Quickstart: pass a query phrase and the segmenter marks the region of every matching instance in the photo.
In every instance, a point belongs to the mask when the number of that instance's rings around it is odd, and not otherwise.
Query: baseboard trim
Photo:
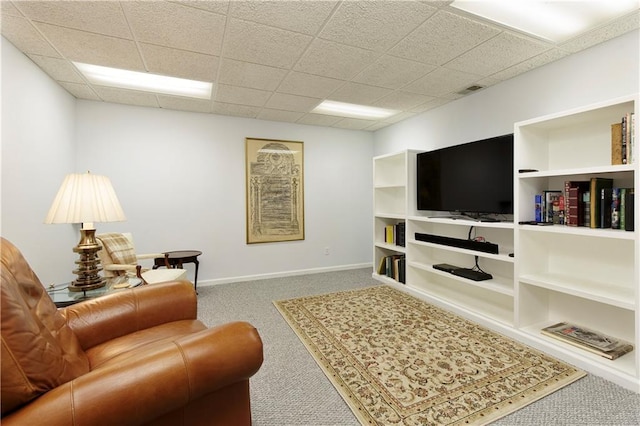
[[[336,266],[298,270],[252,275],[240,276],[198,281],[198,288],[238,282],[259,280],[264,279],[287,277],[320,273],[339,271],[355,269],[372,268],[372,263],[362,263],[360,264],[342,265]]]

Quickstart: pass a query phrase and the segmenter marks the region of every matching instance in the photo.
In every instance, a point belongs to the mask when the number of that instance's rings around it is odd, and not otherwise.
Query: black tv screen
[[[491,214],[513,214],[513,133],[418,154],[417,159],[417,210],[445,211],[453,213],[474,215]]]

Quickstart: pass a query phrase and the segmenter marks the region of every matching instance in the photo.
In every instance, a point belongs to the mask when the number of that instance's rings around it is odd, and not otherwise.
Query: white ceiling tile
[[[206,81],[210,82],[215,80],[219,62],[219,58],[215,56],[181,50],[144,43],[139,43],[140,48],[145,64],[149,72],[159,74],[202,81]]]
[[[88,85],[84,84],[73,83],[67,82],[59,82],[59,84],[75,97],[81,99],[94,100],[99,101],[100,99],[97,95]]]
[[[107,1],[21,1],[16,3],[17,7],[23,12],[26,17],[34,21],[40,22],[106,35],[129,39],[133,38],[119,2]]]
[[[230,5],[230,10],[229,14],[234,17],[304,34],[315,35],[319,30],[337,3],[336,1],[232,1]]]
[[[324,99],[344,83],[344,81],[320,76],[296,72],[291,72],[278,87],[278,92],[300,95]]]
[[[225,56],[233,59],[261,64],[281,68],[290,69],[302,54],[311,40],[310,36],[300,34],[251,22],[243,21],[236,19],[231,19],[228,24],[228,31],[225,37]]]
[[[0,15],[5,16],[14,16],[21,17],[23,16],[18,10],[11,2],[7,1],[1,1],[0,4]]]
[[[271,95],[271,92],[243,87],[219,84],[216,92],[215,101],[225,103],[238,104],[259,107],[264,106],[266,102]]]
[[[41,23],[36,25],[67,59],[93,64],[139,71],[145,71],[137,47],[133,41],[76,30]]]
[[[451,101],[450,99],[442,98],[433,98],[433,99],[423,104],[417,106],[410,109],[410,112],[421,113],[426,111],[443,105]]]
[[[275,109],[268,109],[266,108],[261,110],[257,117],[258,119],[275,121],[290,122],[295,122],[304,114],[301,112],[284,111]]]
[[[213,55],[220,56],[225,22],[225,16],[209,12],[204,10],[173,3],[153,1],[146,1],[132,2],[124,1],[120,3],[124,9],[133,32],[139,41]]]
[[[446,64],[447,68],[461,71],[472,70],[476,74],[487,76],[538,55],[551,48],[550,44],[524,37],[508,32],[504,32],[480,45],[474,49],[463,54]]]
[[[572,52],[577,52],[599,43],[621,35],[638,28],[640,21],[640,10],[614,21],[564,43],[560,44],[560,48]]]
[[[337,127],[346,129],[357,130],[361,130],[375,123],[375,121],[371,120],[358,119],[352,118],[344,118],[334,123],[333,127]]]
[[[396,123],[404,120],[408,118],[412,117],[416,115],[416,113],[408,112],[403,112],[387,118],[383,119],[384,122],[390,124]]]
[[[562,58],[568,55],[568,53],[556,48],[554,48],[536,56],[510,67],[504,69],[491,75],[490,77],[503,81],[546,64]]]
[[[366,50],[333,42],[316,39],[294,68],[297,71],[332,78],[344,80],[348,80],[352,78],[375,60],[379,55],[371,51]]]
[[[232,104],[219,102],[215,102],[212,107],[212,112],[215,114],[235,116],[253,118],[257,116],[260,111],[260,107],[255,107],[244,105]]]
[[[401,110],[407,110],[427,102],[434,99],[433,97],[402,91],[396,91],[386,96],[385,96],[374,103],[375,106],[377,106],[388,109]]]
[[[50,76],[54,79],[60,82],[68,82],[86,84],[85,82],[77,70],[69,61],[62,59],[36,55],[29,55],[30,59],[33,61]]]
[[[481,76],[440,67],[422,78],[402,89],[420,94],[437,97],[451,92],[455,92],[467,87],[472,84],[481,77]]]
[[[378,87],[370,86],[358,83],[348,82],[331,94],[330,99],[332,100],[349,103],[370,105],[380,98],[389,94],[393,91],[392,90]]]
[[[421,26],[390,50],[390,54],[417,61],[437,65],[442,65],[461,54],[500,33],[500,29],[445,11],[439,11],[425,22]]]
[[[371,50],[384,51],[393,46],[437,10],[425,3],[410,1],[390,1],[379,0],[375,1],[344,1],[320,33],[319,37],[325,39]]]
[[[297,111],[305,113],[310,111],[318,105],[321,101],[321,99],[288,94],[274,93],[265,105],[268,108],[291,111]]]
[[[341,117],[319,114],[309,113],[311,114],[306,114],[297,121],[298,123],[302,124],[324,126],[331,126],[342,119]]]
[[[95,89],[99,97],[103,100],[109,102],[150,107],[159,107],[157,100],[156,95],[151,93],[122,89],[100,86],[94,86]]]
[[[393,89],[397,89],[417,79],[434,70],[435,66],[396,57],[385,55],[364,70],[354,78],[354,81],[374,86],[378,86]]]
[[[272,91],[276,89],[287,73],[287,70],[246,62],[233,60],[227,58],[222,60],[219,73],[218,82],[225,84]]]
[[[161,108],[185,111],[208,113],[211,112],[211,103],[209,100],[195,99],[162,95],[158,95],[158,101]]]
[[[363,130],[370,131],[376,131],[382,128],[387,127],[391,125],[391,123],[387,123],[380,121],[378,121],[371,125],[363,129]]]
[[[229,0],[202,1],[204,0],[176,0],[171,2],[186,6],[193,7],[199,9],[207,10],[207,11],[225,15],[227,13],[229,6]]]
[[[23,18],[3,14],[1,17],[1,23],[2,35],[21,51],[27,54],[35,54],[53,57],[61,57],[58,53],[40,33],[36,29],[33,25]]]

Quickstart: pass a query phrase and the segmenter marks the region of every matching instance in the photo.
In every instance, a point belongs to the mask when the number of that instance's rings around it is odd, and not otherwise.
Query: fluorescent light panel
[[[91,83],[112,87],[187,97],[202,99],[211,99],[212,83],[166,76],[155,74],[125,70],[89,64],[74,62],[74,64]]]
[[[371,119],[380,119],[389,117],[398,113],[398,111],[374,107],[327,100],[325,100],[315,108],[311,112],[322,114],[354,118]]]
[[[570,1],[530,0],[455,0],[451,6],[529,34],[554,42],[561,42],[630,12],[638,9],[638,0],[600,0]]]

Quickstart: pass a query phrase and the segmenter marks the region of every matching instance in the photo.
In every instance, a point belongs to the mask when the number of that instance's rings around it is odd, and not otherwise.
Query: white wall
[[[77,244],[79,233],[72,225],[45,225],[43,222],[54,196],[66,174],[74,170],[75,154],[75,99],[46,75],[4,38],[0,38],[0,45],[2,57],[1,88],[1,128],[1,210],[0,227],[1,235],[15,244],[27,259],[41,279],[46,284],[70,277],[77,255],[72,252],[72,247]]]
[[[371,179],[372,137],[371,133],[211,115],[84,101],[79,101],[77,107],[77,164],[79,168],[106,175],[111,178],[128,220],[123,223],[99,224],[98,231],[117,230],[133,232],[138,250],[142,252],[179,249],[197,249],[203,251],[198,280],[222,280],[239,277],[371,263],[372,196]],[[245,214],[245,137],[304,141],[305,241],[246,245]],[[325,247],[329,247],[330,255],[324,255]]]
[[[531,71],[387,128],[377,131],[374,136],[374,153],[378,155],[410,148],[429,150],[513,132],[514,123],[520,121],[638,92],[640,88],[639,31],[634,31]]]

